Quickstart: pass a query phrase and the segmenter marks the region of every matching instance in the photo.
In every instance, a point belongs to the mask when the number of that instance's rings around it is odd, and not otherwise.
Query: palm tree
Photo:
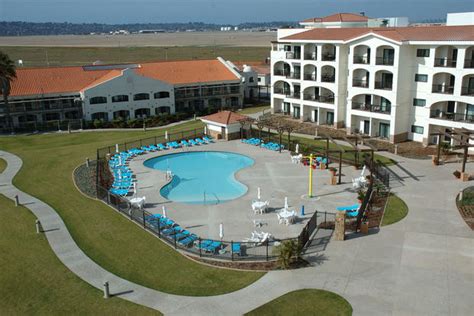
[[[16,78],[16,68],[14,63],[6,53],[0,51],[0,92],[3,96],[5,110],[6,120],[6,125],[8,129],[11,129],[11,122],[10,111],[8,103],[8,96],[10,95],[11,85],[11,81]]]

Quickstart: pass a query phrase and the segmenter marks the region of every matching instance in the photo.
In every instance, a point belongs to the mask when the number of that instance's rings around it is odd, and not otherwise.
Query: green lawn
[[[160,314],[155,311],[118,298],[113,298],[106,300],[102,298],[102,292],[79,279],[62,264],[52,251],[44,235],[35,233],[35,217],[24,207],[15,207],[13,202],[0,194],[0,229],[1,233],[0,244],[0,298],[0,310],[2,315],[59,315],[72,314],[95,315],[134,314],[145,315]]]
[[[0,173],[1,173],[6,169],[7,165],[6,161],[4,159],[0,158]]]
[[[266,105],[257,106],[246,108],[241,111],[237,112],[240,114],[252,114],[256,113],[261,112],[264,110],[267,111],[270,109],[270,105],[266,104]]]
[[[334,293],[322,290],[304,289],[306,290],[301,290],[290,292],[246,314],[247,315],[263,316],[266,315],[320,315],[328,316],[337,315],[339,316],[352,315],[352,307],[344,298]]]
[[[25,67],[40,66],[47,66],[46,57],[47,55],[50,66],[79,65],[89,64],[95,61],[100,60],[106,63],[121,63],[155,61],[165,60],[166,56],[168,60],[212,59],[219,57],[235,62],[244,61],[262,61],[270,55],[270,50],[266,47],[234,47],[212,46],[166,47],[46,47],[10,46],[0,47],[0,50],[8,54],[12,60],[22,59]]]
[[[391,194],[386,208],[382,223],[382,226],[384,226],[392,224],[397,222],[403,219],[408,213],[408,208],[404,201],[395,195]]]
[[[162,291],[175,294],[201,296],[221,294],[237,290],[246,286],[260,278],[263,273],[244,272],[213,268],[201,265],[187,259],[109,207],[98,201],[88,199],[75,189],[72,179],[72,172],[75,167],[85,161],[86,157],[94,159],[96,154],[96,148],[146,137],[164,135],[164,130],[119,132],[95,132],[64,134],[54,134],[23,136],[0,138],[0,148],[15,153],[23,159],[24,165],[14,180],[16,186],[49,204],[58,211],[79,247],[96,262],[107,270],[133,282]],[[170,133],[203,126],[200,120],[169,128]],[[10,240],[9,235],[1,233],[0,238]]]

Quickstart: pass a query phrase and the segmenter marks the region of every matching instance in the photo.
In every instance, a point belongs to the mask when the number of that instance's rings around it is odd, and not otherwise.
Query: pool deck
[[[356,194],[352,189],[351,177],[359,176],[360,172],[349,166],[343,167],[343,180],[344,184],[337,186],[330,185],[330,171],[316,169],[313,174],[314,192],[320,199],[309,199],[304,195],[308,193],[308,168],[298,164],[292,164],[289,151],[276,152],[243,143],[239,141],[221,141],[205,145],[149,153],[136,157],[130,162],[130,166],[137,179],[137,197],[146,196],[146,210],[152,213],[162,213],[162,206],[166,207],[168,217],[172,219],[185,228],[203,238],[219,239],[219,224],[224,223],[224,239],[238,241],[251,236],[251,232],[256,230],[270,233],[278,239],[293,237],[298,235],[315,210],[335,213],[337,206],[351,205],[356,203]],[[159,191],[167,182],[164,172],[146,167],[142,164],[145,160],[162,155],[177,153],[186,151],[224,151],[238,153],[251,157],[255,162],[253,166],[242,169],[236,173],[236,179],[248,187],[247,193],[234,200],[215,205],[186,204],[170,201],[161,196]],[[285,195],[287,196],[290,208],[297,211],[299,219],[294,225],[279,224],[275,211],[283,207]],[[261,199],[270,201],[270,209],[267,213],[255,215],[251,208],[251,202],[257,198],[257,187],[261,187]],[[262,222],[263,226],[259,228],[254,227],[254,219]],[[305,216],[300,215],[301,205],[305,205]],[[196,161],[196,168],[199,168],[199,161]]]

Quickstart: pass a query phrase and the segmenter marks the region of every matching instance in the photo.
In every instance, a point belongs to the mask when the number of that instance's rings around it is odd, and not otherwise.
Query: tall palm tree
[[[16,68],[15,64],[6,53],[0,51],[0,92],[3,96],[5,111],[7,129],[11,129],[12,126],[11,123],[10,111],[8,103],[8,96],[10,95],[11,85],[11,81],[16,78]]]

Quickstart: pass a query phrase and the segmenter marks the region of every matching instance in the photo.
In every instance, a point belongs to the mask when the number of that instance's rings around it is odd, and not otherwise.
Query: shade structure
[[[165,131],[165,139],[168,140],[168,131]]]
[[[296,144],[295,149],[295,151],[298,155],[299,153],[299,144]]]
[[[220,223],[219,228],[219,236],[221,240],[224,238],[224,232],[223,223]]]
[[[166,211],[166,207],[164,206],[162,206],[162,214],[165,219],[167,216]]]
[[[260,200],[261,198],[261,190],[259,186],[257,189],[257,199]]]
[[[207,126],[204,126],[204,135],[207,135]]]
[[[288,201],[288,197],[285,197],[284,204],[284,208],[287,209],[289,208]]]
[[[119,153],[119,145],[117,144],[116,143],[115,148],[116,153]]]
[[[137,194],[137,189],[136,182],[133,182],[133,193],[135,197]]]
[[[120,154],[118,159],[119,161],[119,166],[122,166],[123,164],[123,158]]]

